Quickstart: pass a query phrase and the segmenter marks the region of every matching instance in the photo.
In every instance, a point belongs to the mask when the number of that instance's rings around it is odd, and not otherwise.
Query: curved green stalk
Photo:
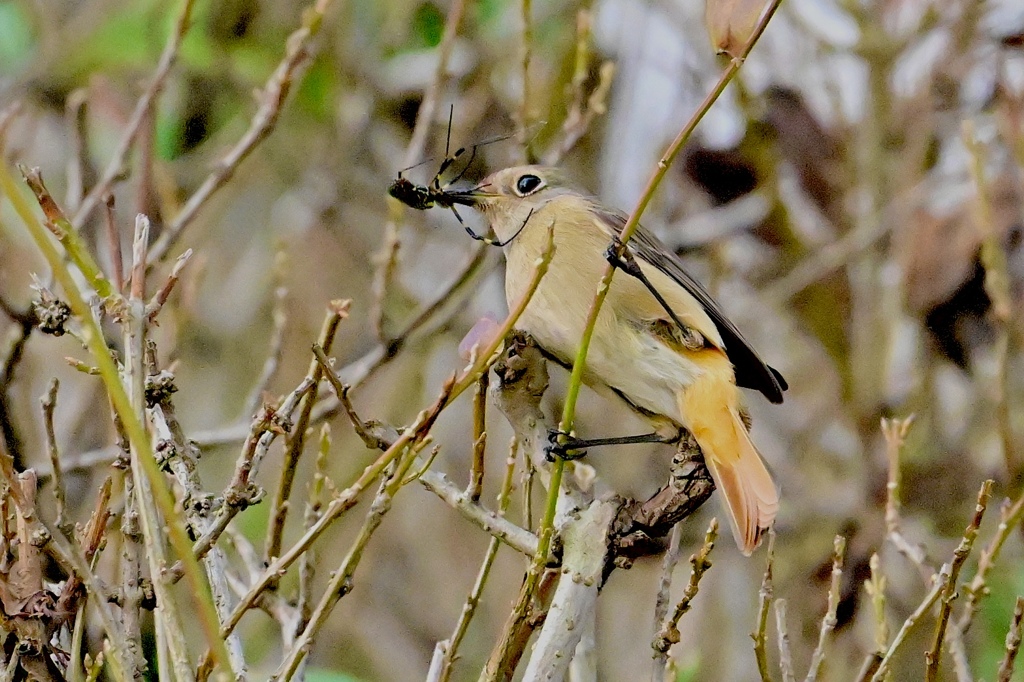
[[[211,593],[192,550],[192,545],[175,509],[175,501],[156,461],[151,441],[139,415],[135,413],[117,367],[90,308],[60,252],[50,239],[50,233],[38,221],[28,203],[20,192],[6,165],[0,162],[0,186],[25,224],[37,247],[46,259],[65,294],[68,304],[82,324],[81,338],[93,356],[114,408],[122,422],[132,447],[138,449],[142,466],[168,530],[170,541],[183,564],[186,577],[196,598],[199,620],[219,666],[230,671],[225,643],[219,634],[219,622],[213,605]],[[160,580],[162,576],[153,576],[153,580]]]
[[[676,156],[691,136],[697,125],[707,113],[737,73],[756,42],[760,38],[782,0],[772,0],[739,55],[732,59],[714,87],[668,147],[647,184],[635,208],[629,217],[619,237],[622,244],[626,244],[636,231],[641,217]],[[591,306],[575,360],[563,408],[560,431],[567,434],[573,429],[576,407],[586,363],[586,359],[598,316],[608,292],[615,270],[614,265],[608,264],[600,281]],[[564,460],[558,458],[553,467],[546,511],[539,533],[539,544],[537,557],[546,557],[550,544],[557,501],[558,486],[564,470]]]

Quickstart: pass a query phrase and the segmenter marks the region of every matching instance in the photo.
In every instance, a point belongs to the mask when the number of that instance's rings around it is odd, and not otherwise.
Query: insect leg
[[[454,104],[451,104],[450,106],[448,126],[447,125],[446,141],[445,156],[448,157],[449,153],[452,126],[453,118]]]
[[[492,245],[502,247],[506,245],[516,238],[521,233],[532,216],[534,209],[531,209],[527,216],[518,230],[505,241],[498,241],[492,240],[488,243]]]
[[[532,216],[533,208],[517,231],[506,240],[502,241],[494,239],[475,233],[464,221],[454,205],[448,205],[451,210],[468,235],[475,240],[480,241],[491,246],[502,247],[508,244],[520,234]]]
[[[478,145],[473,145],[471,148],[471,156],[459,174],[454,178],[450,182],[446,183],[446,188],[462,179],[466,172],[472,164],[475,159],[477,152]],[[465,148],[462,148],[457,154],[464,152]]]
[[[440,176],[466,151],[466,147],[462,147],[452,154],[446,157],[440,166],[431,184],[432,188],[437,191],[444,191],[440,184]]]
[[[494,241],[486,237],[475,233],[469,225],[465,223],[461,216],[454,206],[451,204],[450,209],[469,236],[475,240],[484,242],[492,246]]]

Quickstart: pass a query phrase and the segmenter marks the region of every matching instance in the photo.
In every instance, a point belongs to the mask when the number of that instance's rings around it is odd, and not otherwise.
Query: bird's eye
[[[516,191],[518,195],[524,197],[538,190],[543,186],[543,182],[541,178],[532,174],[527,174],[520,177],[516,182]]]

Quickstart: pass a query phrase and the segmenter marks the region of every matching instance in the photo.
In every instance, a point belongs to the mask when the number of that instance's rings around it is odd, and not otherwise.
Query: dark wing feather
[[[788,389],[788,384],[779,372],[765,363],[757,354],[703,286],[686,272],[677,258],[658,238],[642,226],[638,227],[629,243],[630,250],[639,258],[653,265],[688,291],[703,307],[716,326],[724,342],[727,355],[734,367],[737,385],[759,391],[772,403],[782,403],[784,391]],[[609,225],[617,234],[621,233],[628,216],[602,208],[597,212],[608,219]]]

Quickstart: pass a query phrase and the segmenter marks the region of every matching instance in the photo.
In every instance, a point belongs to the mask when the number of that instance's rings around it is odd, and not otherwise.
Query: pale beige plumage
[[[777,403],[786,384],[780,375],[762,362],[701,286],[684,273],[677,260],[652,234],[640,228],[630,249],[650,283],[658,290],[681,322],[704,338],[699,349],[677,342],[677,336],[664,331],[676,328],[663,307],[640,281],[621,272],[615,276],[596,324],[587,359],[584,381],[596,388],[610,387],[666,436],[686,427],[697,439],[718,489],[723,493],[738,546],[747,555],[757,546],[762,532],[772,524],[779,506],[776,488],[741,419],[737,371],[741,371],[741,384],[757,389]],[[457,202],[476,206],[485,214],[498,240],[512,240],[504,247],[507,262],[505,288],[508,301],[516,302],[527,285],[535,263],[545,247],[548,225],[554,224],[555,253],[549,270],[516,326],[528,331],[545,350],[569,366],[573,362],[599,278],[606,267],[605,249],[624,224],[624,216],[599,205],[595,200],[567,186],[557,170],[533,165],[496,171],[472,191],[461,194]]]

